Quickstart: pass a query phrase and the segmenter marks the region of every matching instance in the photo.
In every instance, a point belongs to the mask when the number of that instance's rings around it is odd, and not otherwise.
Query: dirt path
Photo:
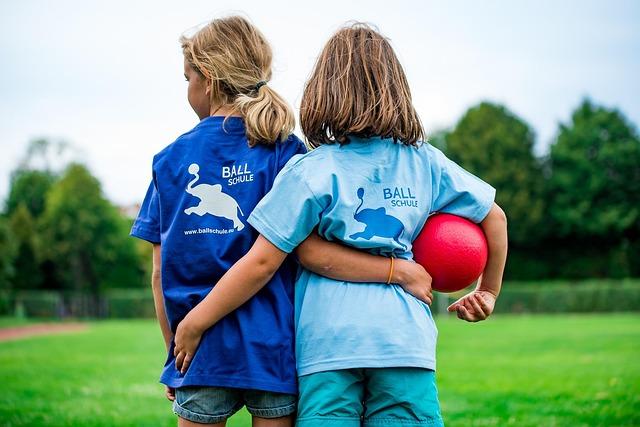
[[[62,323],[58,324],[52,323],[47,323],[45,324],[37,324],[4,328],[0,328],[0,342],[42,335],[47,335],[68,332],[78,332],[86,329],[87,325],[80,323]]]

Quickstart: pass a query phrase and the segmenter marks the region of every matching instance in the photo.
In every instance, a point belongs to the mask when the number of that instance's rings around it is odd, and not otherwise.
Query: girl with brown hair
[[[316,148],[306,155],[293,157],[280,172],[270,192],[258,204],[247,221],[261,234],[250,251],[224,275],[208,296],[179,325],[175,341],[179,357],[191,357],[203,331],[261,289],[265,281],[251,270],[257,266],[273,272],[299,244],[297,254],[304,268],[296,279],[295,310],[297,372],[300,392],[297,426],[403,426],[442,425],[435,381],[435,351],[437,332],[428,304],[431,300],[430,285],[409,294],[411,288],[394,285],[394,265],[401,260],[412,260],[411,244],[432,212],[448,212],[480,223],[487,237],[490,252],[487,266],[475,290],[450,307],[465,321],[485,320],[492,312],[501,284],[506,255],[506,216],[494,202],[495,189],[446,158],[441,152],[423,141],[424,132],[413,106],[405,75],[387,39],[365,24],[356,24],[339,30],[326,44],[305,87],[301,105],[301,125],[310,146]],[[366,258],[346,269],[342,263],[348,258],[336,250],[326,267],[316,269],[307,267],[323,257],[323,252],[310,247],[316,231],[322,238],[351,246],[380,257]],[[367,275],[355,273],[369,262],[370,283],[357,283]],[[388,265],[388,273],[381,278],[382,265]]]

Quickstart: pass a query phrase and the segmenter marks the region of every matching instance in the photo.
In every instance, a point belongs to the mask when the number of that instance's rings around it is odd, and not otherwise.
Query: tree
[[[8,226],[4,218],[0,217],[0,291],[4,291],[10,289],[12,284],[12,280],[14,273],[13,263],[17,250],[14,239]],[[4,312],[7,307],[3,307],[0,300],[0,312]]]
[[[72,145],[64,141],[54,141],[44,138],[31,140],[28,146],[24,157],[21,161],[18,169],[35,170],[41,170],[50,172],[63,170],[75,158],[77,158],[78,152]]]
[[[132,283],[141,282],[141,272],[133,241],[128,237],[126,222],[115,207],[103,196],[100,184],[83,165],[72,163],[62,176],[52,187],[47,195],[46,206],[41,223],[43,247],[46,258],[52,261],[55,266],[58,277],[64,288],[91,292],[97,302],[102,289],[117,280],[125,280]]]
[[[25,154],[15,171],[11,174],[10,192],[6,203],[5,212],[7,216],[11,216],[20,204],[25,204],[32,217],[36,219],[44,212],[45,196],[58,174],[68,163],[76,151],[69,144],[63,141],[53,141],[43,138],[30,141]]]
[[[496,202],[503,207],[509,219],[509,241],[522,245],[533,245],[541,236],[541,223],[543,215],[542,185],[543,179],[541,166],[533,154],[534,134],[529,125],[509,111],[504,106],[483,102],[467,111],[456,125],[454,130],[445,135],[446,154],[453,160],[472,173],[486,181],[496,188]]]
[[[547,187],[547,197],[549,201],[549,213],[554,222],[559,237],[596,238],[619,242],[622,237],[637,241],[640,234],[640,140],[635,129],[619,111],[594,105],[587,99],[572,114],[571,123],[561,125],[555,144],[550,149],[549,166],[551,175]]]
[[[15,276],[13,280],[14,288],[19,290],[30,289],[35,289],[41,287],[42,281],[42,276],[41,269],[37,254],[37,234],[33,217],[24,203],[21,203],[10,218],[9,222],[11,231],[14,237],[17,248],[17,254],[14,261]]]
[[[46,195],[55,180],[55,176],[52,172],[44,170],[22,169],[17,169],[12,175],[10,183],[10,189],[6,205],[6,215],[11,216],[20,205],[24,205],[33,218],[38,218],[44,210]]]
[[[431,132],[428,136],[427,141],[433,146],[439,149],[444,152],[446,149],[446,138],[449,133],[449,129],[442,129],[437,129]]]

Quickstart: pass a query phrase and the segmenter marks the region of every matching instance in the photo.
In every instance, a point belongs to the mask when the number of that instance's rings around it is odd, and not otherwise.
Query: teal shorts
[[[435,380],[435,371],[418,368],[355,368],[342,370],[320,372],[299,377],[299,389],[300,393],[298,405],[297,427],[356,427],[365,426],[374,427],[413,426],[443,426]]]

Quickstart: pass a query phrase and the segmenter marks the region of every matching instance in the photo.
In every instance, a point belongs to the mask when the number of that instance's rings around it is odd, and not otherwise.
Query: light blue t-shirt
[[[412,259],[412,242],[418,235],[429,215],[434,212],[452,213],[479,223],[487,215],[494,201],[495,189],[448,159],[437,149],[424,142],[418,148],[379,138],[352,138],[348,145],[324,145],[304,155],[294,156],[278,175],[271,190],[254,209],[248,221],[258,232],[283,251],[290,252],[316,228],[324,239],[339,242],[380,255]],[[296,282],[295,295],[296,355],[299,376],[330,370],[364,367],[415,367],[435,369],[435,351],[437,332],[429,307],[396,285],[342,282],[323,277],[302,269]]]

